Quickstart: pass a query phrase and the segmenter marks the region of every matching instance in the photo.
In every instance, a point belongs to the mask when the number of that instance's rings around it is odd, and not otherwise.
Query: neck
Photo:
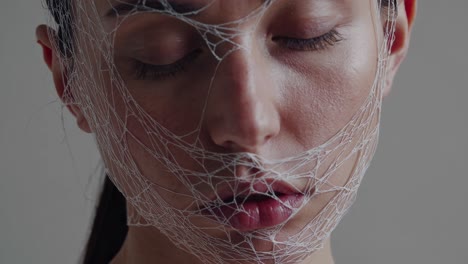
[[[169,239],[153,227],[143,227],[131,226],[129,228],[127,236],[123,245],[119,252],[110,264],[125,264],[132,263],[145,264],[154,263],[154,259],[160,261],[163,263],[172,263],[176,264],[181,263],[191,263],[202,264],[202,262],[194,256],[178,248],[168,240]],[[331,250],[330,239],[328,238],[323,248],[315,252],[300,264],[334,264]]]

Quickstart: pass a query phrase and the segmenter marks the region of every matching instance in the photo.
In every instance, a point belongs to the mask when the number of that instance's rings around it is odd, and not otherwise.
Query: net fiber
[[[63,99],[65,104],[77,106],[83,113],[94,135],[109,176],[126,198],[129,205],[128,226],[154,226],[168,237],[173,244],[198,258],[204,263],[299,263],[321,247],[354,201],[358,187],[375,151],[378,138],[382,96],[390,46],[393,40],[396,13],[395,2],[374,1],[369,12],[374,19],[378,40],[375,77],[366,97],[344,126],[325,140],[306,146],[307,150],[270,156],[249,151],[223,151],[207,146],[204,136],[209,101],[220,88],[216,85],[218,73],[230,56],[238,52],[255,53],[251,45],[240,40],[254,34],[270,9],[284,0],[263,1],[245,15],[226,21],[211,21],[203,19],[203,15],[217,4],[218,0],[202,1],[203,6],[188,11],[174,2],[191,2],[187,1],[104,0],[99,1],[69,0],[49,0],[48,4],[57,34],[51,32],[57,48],[61,53],[60,59],[64,74],[65,95]],[[199,89],[197,103],[189,107],[182,107],[168,96],[156,102],[155,108],[163,112],[151,111],[151,104],[144,103],[146,97],[162,98],[164,94],[156,85],[144,95],[124,73],[129,63],[122,62],[120,51],[134,44],[136,52],[150,45],[150,34],[140,42],[120,38],[143,18],[154,22],[156,26],[162,16],[202,41],[203,54],[212,58],[213,65],[206,65],[205,73],[210,72],[203,89]],[[170,70],[159,67],[160,73],[152,73],[146,68],[140,69],[137,76],[167,81],[171,76],[161,76]],[[168,104],[174,109],[190,109],[182,120],[172,120],[165,116]],[[277,223],[269,219],[267,210],[257,209],[251,204],[263,204],[280,209]],[[340,39],[338,35],[330,35],[322,40],[323,47]],[[174,122],[190,124],[181,129]],[[112,7],[110,13],[104,14],[103,7]],[[102,16],[112,17],[111,23]],[[201,52],[196,49],[193,58]],[[204,82],[194,78],[193,83]]]

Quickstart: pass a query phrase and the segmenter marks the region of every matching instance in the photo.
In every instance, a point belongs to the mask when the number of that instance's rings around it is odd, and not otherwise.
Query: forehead
[[[218,18],[218,23],[235,20],[247,16],[256,10],[269,7],[286,10],[291,16],[299,11],[313,15],[318,16],[332,12],[336,12],[340,11],[344,12],[359,8],[369,10],[371,0],[234,0],[135,0],[86,0],[92,2],[90,6],[94,6],[99,17],[104,20],[109,20],[136,11],[153,11],[175,16],[192,17],[199,21],[217,23],[214,18]]]

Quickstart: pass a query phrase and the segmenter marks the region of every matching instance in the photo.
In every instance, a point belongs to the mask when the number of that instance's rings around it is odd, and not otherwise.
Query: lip
[[[280,224],[289,219],[296,209],[303,203],[304,197],[303,193],[289,185],[283,182],[275,182],[268,184],[268,182],[263,181],[256,183],[244,183],[235,188],[235,192],[232,191],[220,193],[217,197],[223,201],[221,205],[214,203],[210,206],[205,211],[224,223],[228,224],[235,229],[243,232],[272,227]]]

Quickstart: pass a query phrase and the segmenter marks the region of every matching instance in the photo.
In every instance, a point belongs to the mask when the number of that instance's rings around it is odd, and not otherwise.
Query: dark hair
[[[126,211],[126,201],[121,192],[117,189],[107,175],[104,181],[103,189],[99,199],[98,205],[96,209],[95,215],[90,235],[84,252],[83,261],[84,264],[96,264],[109,263],[119,251],[124,241],[128,231]]]
[[[128,231],[126,215],[126,201],[124,197],[111,181],[107,175],[104,181],[103,187],[96,210],[95,215],[90,234],[85,250],[83,260],[83,264],[96,264],[109,263],[119,251],[124,241]],[[73,53],[73,47],[72,43],[73,37],[73,30],[71,0],[45,0],[47,7],[58,26],[56,39],[58,47],[64,57],[70,57]],[[397,0],[376,0],[381,2],[382,8],[386,8],[390,7],[390,2],[394,8],[397,4]]]
[[[57,35],[55,36],[55,40],[58,47],[62,54],[66,57],[70,57],[72,54],[73,44],[72,46],[73,32],[72,13],[71,0],[45,0],[46,5],[55,22],[58,26],[57,31]]]

